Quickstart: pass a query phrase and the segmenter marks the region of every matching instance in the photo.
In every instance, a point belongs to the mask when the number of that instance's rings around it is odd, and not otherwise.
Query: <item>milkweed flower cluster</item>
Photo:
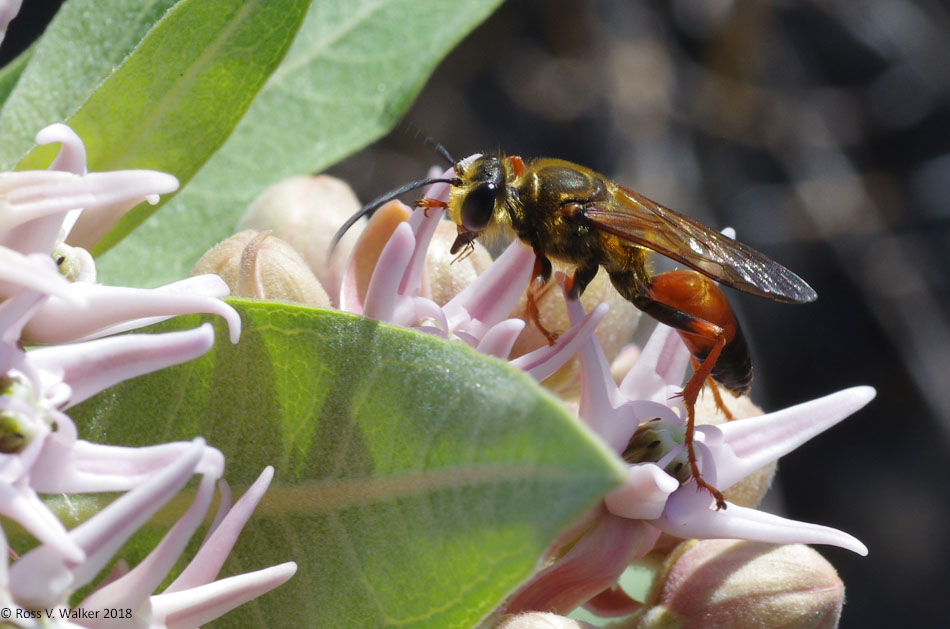
[[[118,217],[142,201],[157,202],[159,195],[176,191],[179,182],[170,175],[148,170],[87,173],[83,144],[69,128],[59,123],[39,132],[37,142],[63,145],[50,170],[0,173],[0,513],[20,526],[40,543],[20,558],[0,530],[0,611],[15,626],[105,627],[110,626],[195,627],[284,582],[296,568],[289,564],[217,582],[213,582],[238,533],[269,482],[270,470],[220,522],[188,569],[160,595],[152,595],[201,521],[225,466],[222,453],[199,440],[133,448],[96,444],[80,439],[68,409],[123,380],[196,358],[209,350],[215,340],[210,323],[181,333],[112,335],[179,314],[213,313],[227,320],[232,343],[240,337],[240,317],[219,298],[228,294],[227,285],[215,275],[200,276],[154,290],[97,285],[94,264],[84,247],[92,245]],[[94,578],[123,543],[195,473],[203,477],[194,503],[146,560],[131,570],[120,570],[75,609],[71,596]],[[74,493],[127,492],[69,532],[39,495]],[[120,617],[104,618],[95,609],[121,610]]]
[[[411,211],[396,201],[381,207],[365,225],[339,285],[325,287],[341,309],[467,343],[482,353],[504,359],[541,383],[574,357],[579,361],[580,395],[576,416],[627,462],[627,481],[611,492],[587,518],[562,536],[539,571],[506,601],[501,611],[514,614],[535,611],[565,613],[583,604],[608,616],[646,610],[616,589],[618,578],[631,562],[648,554],[663,539],[734,539],[771,544],[831,544],[866,555],[867,547],[849,534],[823,526],[790,520],[753,508],[765,487],[751,504],[727,500],[727,509],[718,510],[709,492],[697,492],[689,478],[684,443],[685,413],[679,395],[691,356],[675,330],[659,324],[637,358],[616,383],[606,356],[593,332],[608,312],[607,304],[594,305],[589,312],[563,294],[571,323],[552,346],[547,344],[519,355],[512,349],[527,323],[511,314],[532,278],[534,252],[516,240],[468,284],[436,302],[426,278],[426,259],[432,237],[445,230],[446,249],[454,236],[455,226],[441,218],[441,210]],[[871,387],[856,387],[776,412],[717,425],[698,426],[696,442],[702,476],[718,487],[731,487],[863,407],[876,395]],[[438,183],[425,192],[430,199],[448,201],[449,184]]]

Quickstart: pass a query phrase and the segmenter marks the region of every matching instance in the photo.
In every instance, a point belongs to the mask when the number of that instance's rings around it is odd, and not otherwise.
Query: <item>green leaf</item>
[[[93,92],[138,45],[153,26],[177,0],[70,0],[60,9],[39,40],[30,49],[31,54],[18,57],[13,63],[28,62],[19,81],[0,111],[0,168],[10,170],[33,147],[35,134],[42,128],[54,122],[65,120],[75,113]]]
[[[199,0],[183,0],[170,9],[119,68],[107,78],[67,122],[84,141],[89,170],[113,170],[131,168],[148,168],[173,173],[183,185],[229,136],[261,86],[286,53],[309,4],[308,0],[288,0],[278,3],[261,0],[229,0],[210,3]],[[158,208],[143,203],[128,213],[91,251],[95,254],[106,250]],[[43,146],[34,150],[18,164],[22,168],[38,168],[48,163],[57,147]]]
[[[533,571],[540,556],[562,529],[590,509],[607,490],[623,481],[623,466],[562,405],[521,372],[463,346],[355,316],[282,304],[235,301],[245,325],[239,345],[229,345],[223,324],[217,322],[217,343],[208,356],[119,385],[73,410],[81,435],[95,442],[144,445],[201,435],[227,455],[226,477],[238,493],[269,463],[276,467],[275,481],[238,543],[227,570],[241,573],[292,559],[300,566],[292,581],[214,625],[245,627],[279,618],[282,626],[372,627],[390,625],[438,628],[472,626]],[[199,317],[183,317],[161,329],[188,328],[198,324]]]
[[[314,2],[288,55],[269,80],[230,139],[165,210],[154,215],[120,245],[97,261],[100,276],[105,282],[137,286],[154,286],[180,279],[207,248],[231,234],[238,219],[252,199],[270,184],[289,175],[319,171],[382,135],[409,104],[439,60],[470,30],[488,15],[502,0],[472,0],[461,4],[439,0],[324,0]]]
[[[34,43],[0,69],[0,107],[8,99],[10,94],[18,83],[27,64],[32,57],[35,47]]]

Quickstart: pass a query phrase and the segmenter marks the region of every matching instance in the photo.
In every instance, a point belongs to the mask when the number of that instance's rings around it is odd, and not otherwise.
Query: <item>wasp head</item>
[[[460,201],[457,223],[468,232],[482,232],[491,224],[497,204],[504,200],[506,193],[504,168],[498,157],[484,156],[478,158],[466,167],[460,177],[462,182],[457,191]]]

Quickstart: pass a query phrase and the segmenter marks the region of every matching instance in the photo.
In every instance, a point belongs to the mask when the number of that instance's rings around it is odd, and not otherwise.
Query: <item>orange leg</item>
[[[717,410],[724,416],[727,421],[732,421],[734,417],[729,409],[724,404],[720,391],[719,386],[712,377],[707,377],[705,384],[711,392]],[[694,372],[698,370],[700,366],[699,362],[693,357],[691,357],[691,362]]]
[[[557,334],[546,329],[540,321],[539,301],[550,288],[548,281],[551,271],[549,262],[542,258],[536,257],[533,271],[532,280],[527,289],[527,300],[525,308],[525,320],[532,322],[545,337],[549,344],[553,345],[558,338]]]
[[[423,208],[425,216],[428,217],[428,213],[430,209],[444,209],[449,206],[446,202],[426,197],[422,197],[415,202],[415,206],[418,207]]]
[[[681,394],[687,414],[687,422],[684,440],[687,447],[688,460],[693,478],[697,484],[697,489],[704,489],[710,492],[716,500],[717,509],[725,509],[726,505],[722,493],[703,479],[698,466],[694,443],[695,425],[695,404],[704,383],[708,378],[722,349],[725,345],[725,338],[720,330],[713,348],[686,383]]]
[[[649,294],[634,295],[631,301],[640,309],[655,319],[677,329],[692,354],[701,357],[701,363],[697,365],[694,359],[694,372],[686,383],[681,393],[687,418],[684,438],[691,472],[699,490],[706,490],[715,498],[717,509],[724,509],[726,505],[722,493],[702,478],[698,465],[694,442],[695,430],[695,403],[704,384],[710,376],[722,351],[730,337],[727,327],[731,322],[731,310],[726,310],[727,316],[723,316],[721,304],[709,302],[707,298],[711,290],[705,278],[696,273],[684,274],[677,272],[659,274],[653,280]],[[721,399],[716,403],[721,409]]]

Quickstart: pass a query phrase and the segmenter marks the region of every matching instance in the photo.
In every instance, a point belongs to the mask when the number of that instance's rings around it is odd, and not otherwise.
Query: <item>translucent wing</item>
[[[613,201],[585,205],[584,214],[590,223],[602,230],[661,254],[688,266],[716,280],[740,290],[781,302],[802,303],[814,301],[817,296],[814,290],[797,275],[763,254],[745,245],[623,187],[612,184]]]

